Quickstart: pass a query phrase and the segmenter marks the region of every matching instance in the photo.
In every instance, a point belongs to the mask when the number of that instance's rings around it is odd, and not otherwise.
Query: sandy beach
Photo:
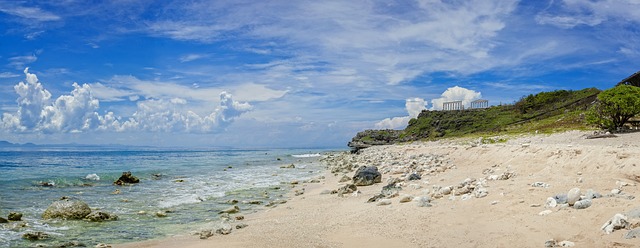
[[[640,177],[640,133],[619,134],[617,138],[585,139],[589,132],[572,131],[553,135],[540,134],[507,138],[506,142],[483,144],[475,140],[453,140],[374,147],[363,150],[359,155],[337,155],[326,160],[333,165],[319,183],[304,183],[293,185],[290,199],[287,203],[255,213],[238,213],[231,216],[244,215],[244,220],[233,220],[226,224],[235,228],[227,235],[218,234],[202,240],[198,235],[188,234],[143,242],[113,245],[113,247],[389,247],[537,247],[554,246],[597,247],[635,247],[640,245],[640,238],[628,239],[624,236],[640,222],[631,212],[640,207],[638,184]],[[377,166],[382,175],[382,182],[369,186],[358,186],[357,191],[343,194],[326,194],[351,182],[339,182],[344,175],[351,177],[354,172],[346,172],[345,167],[356,168],[361,165]],[[583,209],[576,209],[577,203],[571,206],[560,201],[549,202],[549,198],[567,193],[574,188],[580,188],[581,201],[588,200],[591,205]],[[628,218],[627,225],[608,234],[600,228],[619,212]],[[382,187],[394,182],[398,193],[367,203],[370,198],[381,193]],[[415,172],[421,179],[408,180]],[[234,227],[239,224],[247,224],[242,230]],[[294,195],[295,189],[305,194]]]

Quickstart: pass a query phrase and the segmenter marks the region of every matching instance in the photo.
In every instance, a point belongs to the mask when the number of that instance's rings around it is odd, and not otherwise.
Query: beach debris
[[[11,221],[20,221],[23,219],[21,219],[23,215],[22,213],[14,212],[10,212],[7,219]]]
[[[579,188],[572,188],[567,194],[567,202],[571,207],[576,201],[580,200],[581,193]]]
[[[89,174],[85,176],[85,179],[88,180],[99,181],[100,179],[100,177],[96,174]]]
[[[94,211],[96,212],[92,212],[84,218],[84,220],[92,222],[114,221],[116,220],[118,220],[118,216],[114,214],[111,214],[106,212],[98,211]]]
[[[47,219],[59,218],[62,219],[82,219],[92,212],[87,203],[80,200],[64,196],[59,200],[52,203],[45,211],[42,216],[42,218]]]
[[[136,177],[132,175],[130,171],[126,171],[128,172],[123,172],[119,179],[114,182],[115,185],[122,185],[139,183],[139,179]]]
[[[625,229],[629,227],[630,223],[628,222],[628,218],[626,215],[618,213],[619,214],[616,214],[601,227],[601,231],[602,229],[606,234],[610,234],[611,233],[615,230],[617,230],[625,228]]]
[[[380,183],[381,181],[381,174],[376,166],[363,166],[359,168],[358,168],[352,178],[353,182],[354,185],[359,186],[365,186],[372,185],[375,183]]]
[[[44,232],[36,231],[38,232],[27,232],[22,235],[22,238],[25,239],[32,241],[40,240],[44,240],[49,239],[49,234],[48,234]]]

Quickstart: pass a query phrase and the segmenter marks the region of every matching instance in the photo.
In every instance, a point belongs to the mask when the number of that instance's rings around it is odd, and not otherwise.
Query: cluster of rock
[[[14,212],[10,212],[7,217],[6,219],[2,217],[0,217],[0,223],[7,223],[10,221],[21,221],[22,219],[23,214],[22,213]]]

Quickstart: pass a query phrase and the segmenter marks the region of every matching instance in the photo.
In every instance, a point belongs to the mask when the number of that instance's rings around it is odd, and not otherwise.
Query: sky
[[[589,87],[606,89],[640,69],[635,62],[640,54],[640,3],[636,0],[560,0],[544,1],[486,0],[319,1],[223,0],[180,1],[124,0],[102,1],[61,0],[52,1],[0,0],[0,139],[15,143],[58,144],[62,143],[208,147],[343,147],[360,130],[385,128],[402,129],[423,110],[440,110],[443,102],[461,100],[466,106],[472,100],[487,99],[490,105],[510,104],[529,94],[557,90],[577,90]]]

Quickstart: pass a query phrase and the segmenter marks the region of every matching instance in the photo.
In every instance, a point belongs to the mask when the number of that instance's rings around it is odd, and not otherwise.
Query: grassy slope
[[[536,131],[546,133],[570,130],[591,128],[584,122],[584,113],[595,99],[600,90],[593,88],[588,88],[578,91],[567,91],[563,90],[550,92],[545,92],[524,97],[519,101],[512,105],[495,106],[485,109],[454,111],[424,111],[416,118],[411,120],[407,128],[399,133],[399,138],[394,142],[403,142],[417,140],[433,140],[442,138],[510,134],[526,133]],[[385,137],[382,132],[389,133],[385,130],[371,135],[372,131],[368,131],[368,135],[360,135],[353,139],[365,143]]]

